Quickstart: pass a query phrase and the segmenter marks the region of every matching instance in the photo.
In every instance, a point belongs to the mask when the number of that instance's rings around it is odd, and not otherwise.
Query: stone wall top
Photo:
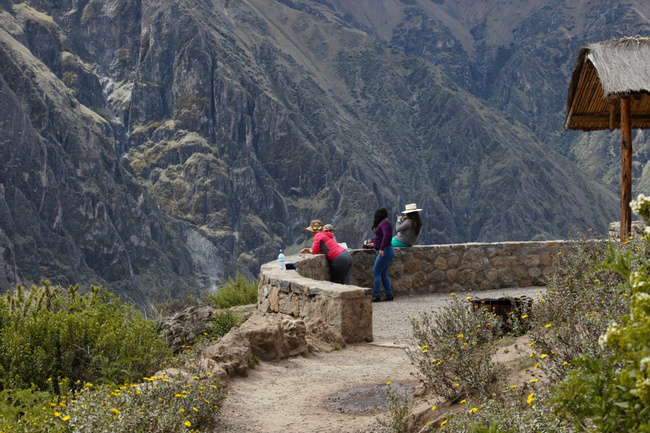
[[[448,292],[474,290],[485,290],[514,287],[544,286],[552,273],[553,258],[559,253],[573,247],[576,242],[559,240],[558,241],[538,241],[429,245],[395,249],[396,255],[389,272],[394,292],[398,294]],[[360,287],[372,288],[372,269],[376,255],[375,250],[351,250],[353,265],[353,282]],[[307,254],[291,256],[288,260],[296,262],[298,273],[306,277],[318,280],[329,280],[329,267],[324,255],[313,256]]]

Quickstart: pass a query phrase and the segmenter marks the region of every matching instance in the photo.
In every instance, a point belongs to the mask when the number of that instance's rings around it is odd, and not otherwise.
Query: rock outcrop
[[[215,343],[207,345],[193,363],[203,372],[209,372],[225,379],[235,375],[246,376],[250,367],[259,360],[273,362],[295,356],[307,356],[312,352],[329,351],[345,347],[345,341],[342,335],[330,327],[321,320],[305,321],[281,314],[265,314],[253,313],[254,306],[243,308],[236,308],[242,316],[242,324],[233,328]],[[197,338],[212,327],[212,321],[219,310],[204,306],[192,306],[163,320],[163,329],[168,343],[173,350],[180,352],[190,348]]]

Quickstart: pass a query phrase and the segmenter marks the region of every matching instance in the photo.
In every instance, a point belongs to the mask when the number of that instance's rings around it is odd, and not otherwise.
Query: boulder
[[[202,351],[201,356],[212,360],[216,364],[209,364],[213,366],[215,375],[218,372],[217,367],[223,368],[229,377],[234,375],[247,376],[250,363],[252,358],[251,345],[239,328],[234,327],[224,336],[217,342],[207,347]]]
[[[196,337],[202,334],[211,327],[216,311],[214,308],[206,306],[192,306],[163,320],[163,334],[169,347],[175,352],[182,350],[186,346],[191,345],[194,341]]]
[[[306,338],[307,331],[305,323],[303,320],[295,319],[284,319],[282,322],[283,333],[286,344],[288,348],[288,356],[295,356],[308,353],[308,344]]]
[[[256,314],[249,318],[240,328],[244,337],[249,341],[253,355],[261,360],[268,361],[277,361],[289,357],[289,346],[284,336],[284,331],[281,320],[274,316],[270,316]]]
[[[341,333],[336,330],[321,319],[317,318],[306,322],[306,339],[308,344],[312,350],[317,351],[329,352],[333,350],[341,348],[345,346],[345,340]]]

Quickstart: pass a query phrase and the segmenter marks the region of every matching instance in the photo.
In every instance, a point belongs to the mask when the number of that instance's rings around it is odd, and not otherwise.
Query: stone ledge
[[[544,286],[552,273],[553,257],[562,252],[570,250],[577,242],[558,240],[544,241],[452,244],[395,248],[396,255],[389,272],[394,293],[398,295],[493,289],[516,287]],[[287,262],[294,262],[296,270],[279,270],[275,261],[261,266],[258,290],[258,310],[263,313],[282,313],[306,319],[321,319],[339,332],[347,342],[372,341],[372,269],[376,256],[375,250],[351,250],[355,287],[331,283],[329,263],[324,255],[299,254],[287,256]]]

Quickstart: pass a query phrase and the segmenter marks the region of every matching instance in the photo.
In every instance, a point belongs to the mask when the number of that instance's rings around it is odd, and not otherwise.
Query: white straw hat
[[[405,205],[405,210],[400,213],[405,213],[418,212],[423,210],[416,207],[418,206],[414,203],[409,204]]]

